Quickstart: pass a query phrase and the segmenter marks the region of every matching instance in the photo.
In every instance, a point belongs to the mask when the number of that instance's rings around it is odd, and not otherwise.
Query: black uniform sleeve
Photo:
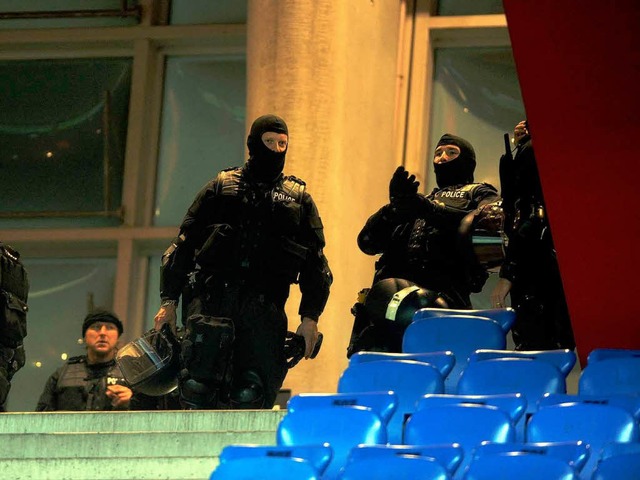
[[[39,399],[36,407],[36,411],[53,411],[57,410],[57,393],[56,395],[57,385],[61,369],[58,369],[49,377],[46,383],[43,391]]]
[[[358,246],[363,253],[370,255],[382,254],[388,247],[391,240],[392,234],[397,225],[391,205],[387,204],[380,209],[369,218],[357,238]]]
[[[302,202],[303,212],[303,224],[302,239],[308,249],[308,254],[302,266],[299,277],[299,284],[302,295],[299,311],[300,317],[308,317],[317,321],[325,307],[328,297],[333,278],[327,259],[323,252],[325,241],[322,222],[317,208],[311,196],[305,192]]]
[[[195,263],[194,258],[195,250],[201,246],[206,239],[207,229],[205,211],[215,195],[217,185],[215,179],[205,185],[197,195],[188,210],[180,226],[180,233],[165,252],[162,258],[160,281],[160,295],[162,300],[177,300],[180,296],[189,274],[193,270]]]

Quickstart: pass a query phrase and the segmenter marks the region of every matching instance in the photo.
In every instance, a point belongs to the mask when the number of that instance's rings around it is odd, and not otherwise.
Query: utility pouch
[[[6,291],[0,291],[0,342],[6,346],[12,348],[18,347],[22,342],[27,333],[27,323],[26,319],[28,308],[27,304],[21,300],[15,295]]]
[[[216,268],[217,269],[229,264],[232,258],[236,248],[235,231],[229,224],[218,224],[213,226],[212,232],[196,255],[195,259],[198,264],[204,267]]]
[[[183,366],[194,380],[201,383],[220,385],[230,381],[230,366],[232,355],[233,342],[235,337],[233,321],[229,318],[208,316],[198,314],[187,317],[185,333],[181,347],[181,358]]]

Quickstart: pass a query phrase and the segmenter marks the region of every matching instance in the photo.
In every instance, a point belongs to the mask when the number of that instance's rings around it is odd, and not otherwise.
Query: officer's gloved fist
[[[394,173],[389,184],[389,191],[390,201],[392,202],[396,199],[407,196],[412,196],[418,192],[419,183],[414,175],[405,170],[403,166],[399,166]]]

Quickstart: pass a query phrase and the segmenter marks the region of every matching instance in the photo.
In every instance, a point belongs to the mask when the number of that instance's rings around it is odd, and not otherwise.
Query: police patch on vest
[[[273,190],[272,193],[272,198],[273,202],[293,202],[296,200],[294,197],[283,192],[278,190]]]

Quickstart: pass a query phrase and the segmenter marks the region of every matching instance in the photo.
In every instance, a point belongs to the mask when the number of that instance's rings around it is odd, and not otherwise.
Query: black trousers
[[[234,380],[242,378],[245,372],[252,371],[258,374],[264,386],[264,408],[272,408],[287,373],[284,345],[288,324],[283,305],[278,305],[263,294],[250,287],[223,282],[205,287],[195,299],[190,303],[187,314],[200,314],[209,316],[231,318],[235,332],[231,362],[231,391],[234,387]]]

